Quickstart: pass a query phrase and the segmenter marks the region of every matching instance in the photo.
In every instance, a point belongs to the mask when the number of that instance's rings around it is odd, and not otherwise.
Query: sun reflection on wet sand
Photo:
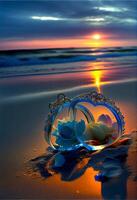
[[[101,93],[101,86],[103,83],[101,79],[103,75],[104,71],[100,69],[104,68],[103,67],[103,65],[101,65],[95,62],[91,67],[90,65],[88,66],[93,68],[92,72],[91,70],[90,73],[92,80],[93,83],[97,89],[98,92]]]
[[[89,72],[87,72],[87,76],[90,77],[91,82],[92,86],[96,87],[96,88],[99,93],[103,93],[103,86],[108,85],[124,83],[129,82],[133,82],[137,80],[134,76],[136,73],[136,67],[135,69],[131,69],[131,67],[125,67],[124,69],[124,73],[123,71],[119,66],[115,66],[115,63],[111,62],[99,62],[101,61],[97,62],[88,63],[87,68],[88,66]]]
[[[99,93],[101,93],[101,76],[102,72],[99,70],[95,70],[97,71],[92,71],[91,74],[91,76],[93,76],[95,84],[95,86],[96,86]]]

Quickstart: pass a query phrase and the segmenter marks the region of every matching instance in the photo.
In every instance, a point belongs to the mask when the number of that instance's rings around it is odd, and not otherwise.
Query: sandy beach
[[[112,190],[116,181],[120,188],[119,189],[121,195],[125,195],[127,199],[136,199],[136,181],[125,173],[123,180],[125,185],[124,194],[122,194],[123,183],[119,182],[121,180],[115,179],[104,186],[93,177],[98,173],[93,167],[88,168],[82,176],[72,181],[62,181],[60,175],[56,175],[44,180],[41,176],[38,177],[33,174],[28,174],[26,171],[26,166],[29,161],[30,160],[46,153],[47,144],[46,144],[43,131],[48,110],[48,104],[56,99],[57,94],[64,93],[70,97],[93,90],[98,90],[96,83],[96,78],[98,74],[100,77],[100,89],[103,94],[113,99],[120,108],[121,111],[125,117],[126,127],[125,133],[129,133],[134,130],[137,130],[136,117],[137,94],[136,69],[134,66],[125,68],[114,66],[109,66],[108,68],[105,66],[110,64],[105,60],[94,63],[89,62],[81,63],[77,63],[74,65],[87,65],[90,70],[92,66],[102,66],[100,70],[97,71],[97,75],[94,71],[87,71],[83,72],[46,75],[28,76],[5,78],[0,79],[0,150],[1,154],[0,157],[1,161],[0,198],[4,199],[11,198],[49,198],[53,199],[57,198],[62,199],[100,199],[105,198],[105,192],[109,186],[110,191]],[[128,153],[128,160],[136,159],[136,149],[134,146],[134,153]],[[132,162],[130,163],[132,173],[136,176],[134,171],[135,169]],[[111,191],[109,195],[113,198],[115,194]],[[70,66],[74,64],[75,63],[71,63]]]
[[[43,200],[137,200],[137,0],[131,0],[33,0],[0,0],[0,200]]]

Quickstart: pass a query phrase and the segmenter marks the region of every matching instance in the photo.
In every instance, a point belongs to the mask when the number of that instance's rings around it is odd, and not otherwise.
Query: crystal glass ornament
[[[118,141],[121,136],[124,132],[124,118],[120,110],[111,99],[105,97],[101,94],[100,94],[95,91],[75,97],[71,99],[67,97],[63,94],[57,95],[57,100],[53,103],[49,105],[50,109],[46,122],[45,129],[45,136],[46,140],[50,146],[54,149],[61,151],[65,151],[74,150],[81,147],[84,147],[89,150],[97,150],[102,149],[111,145]]]

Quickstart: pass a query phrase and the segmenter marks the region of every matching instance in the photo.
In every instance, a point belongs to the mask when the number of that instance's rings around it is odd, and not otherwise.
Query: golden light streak
[[[96,70],[92,72],[92,75],[94,79],[95,86],[96,86],[99,93],[101,93],[101,71],[97,70]]]
[[[103,63],[100,63],[94,62],[88,65],[90,67],[88,68],[92,70],[90,72],[91,80],[92,84],[96,87],[98,92],[101,93],[101,86],[104,84],[102,80],[101,79],[104,75],[105,71],[101,69],[103,69]]]

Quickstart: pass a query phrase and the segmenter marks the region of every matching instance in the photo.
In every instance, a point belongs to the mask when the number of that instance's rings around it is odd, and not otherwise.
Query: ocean
[[[112,68],[125,66],[125,68],[130,67],[136,62],[137,48],[135,47],[118,47],[116,48],[83,48],[53,49],[30,50],[18,50],[0,51],[0,78],[7,77],[17,76],[34,75],[38,75],[45,74],[43,75],[54,74],[66,73],[75,72],[83,72],[95,69],[93,64],[93,68],[89,68],[89,66],[85,65],[85,62],[92,63],[96,62],[98,63],[107,61],[106,66],[107,70],[110,64]],[[113,61],[117,62],[116,61],[117,59],[118,63],[114,63]]]

